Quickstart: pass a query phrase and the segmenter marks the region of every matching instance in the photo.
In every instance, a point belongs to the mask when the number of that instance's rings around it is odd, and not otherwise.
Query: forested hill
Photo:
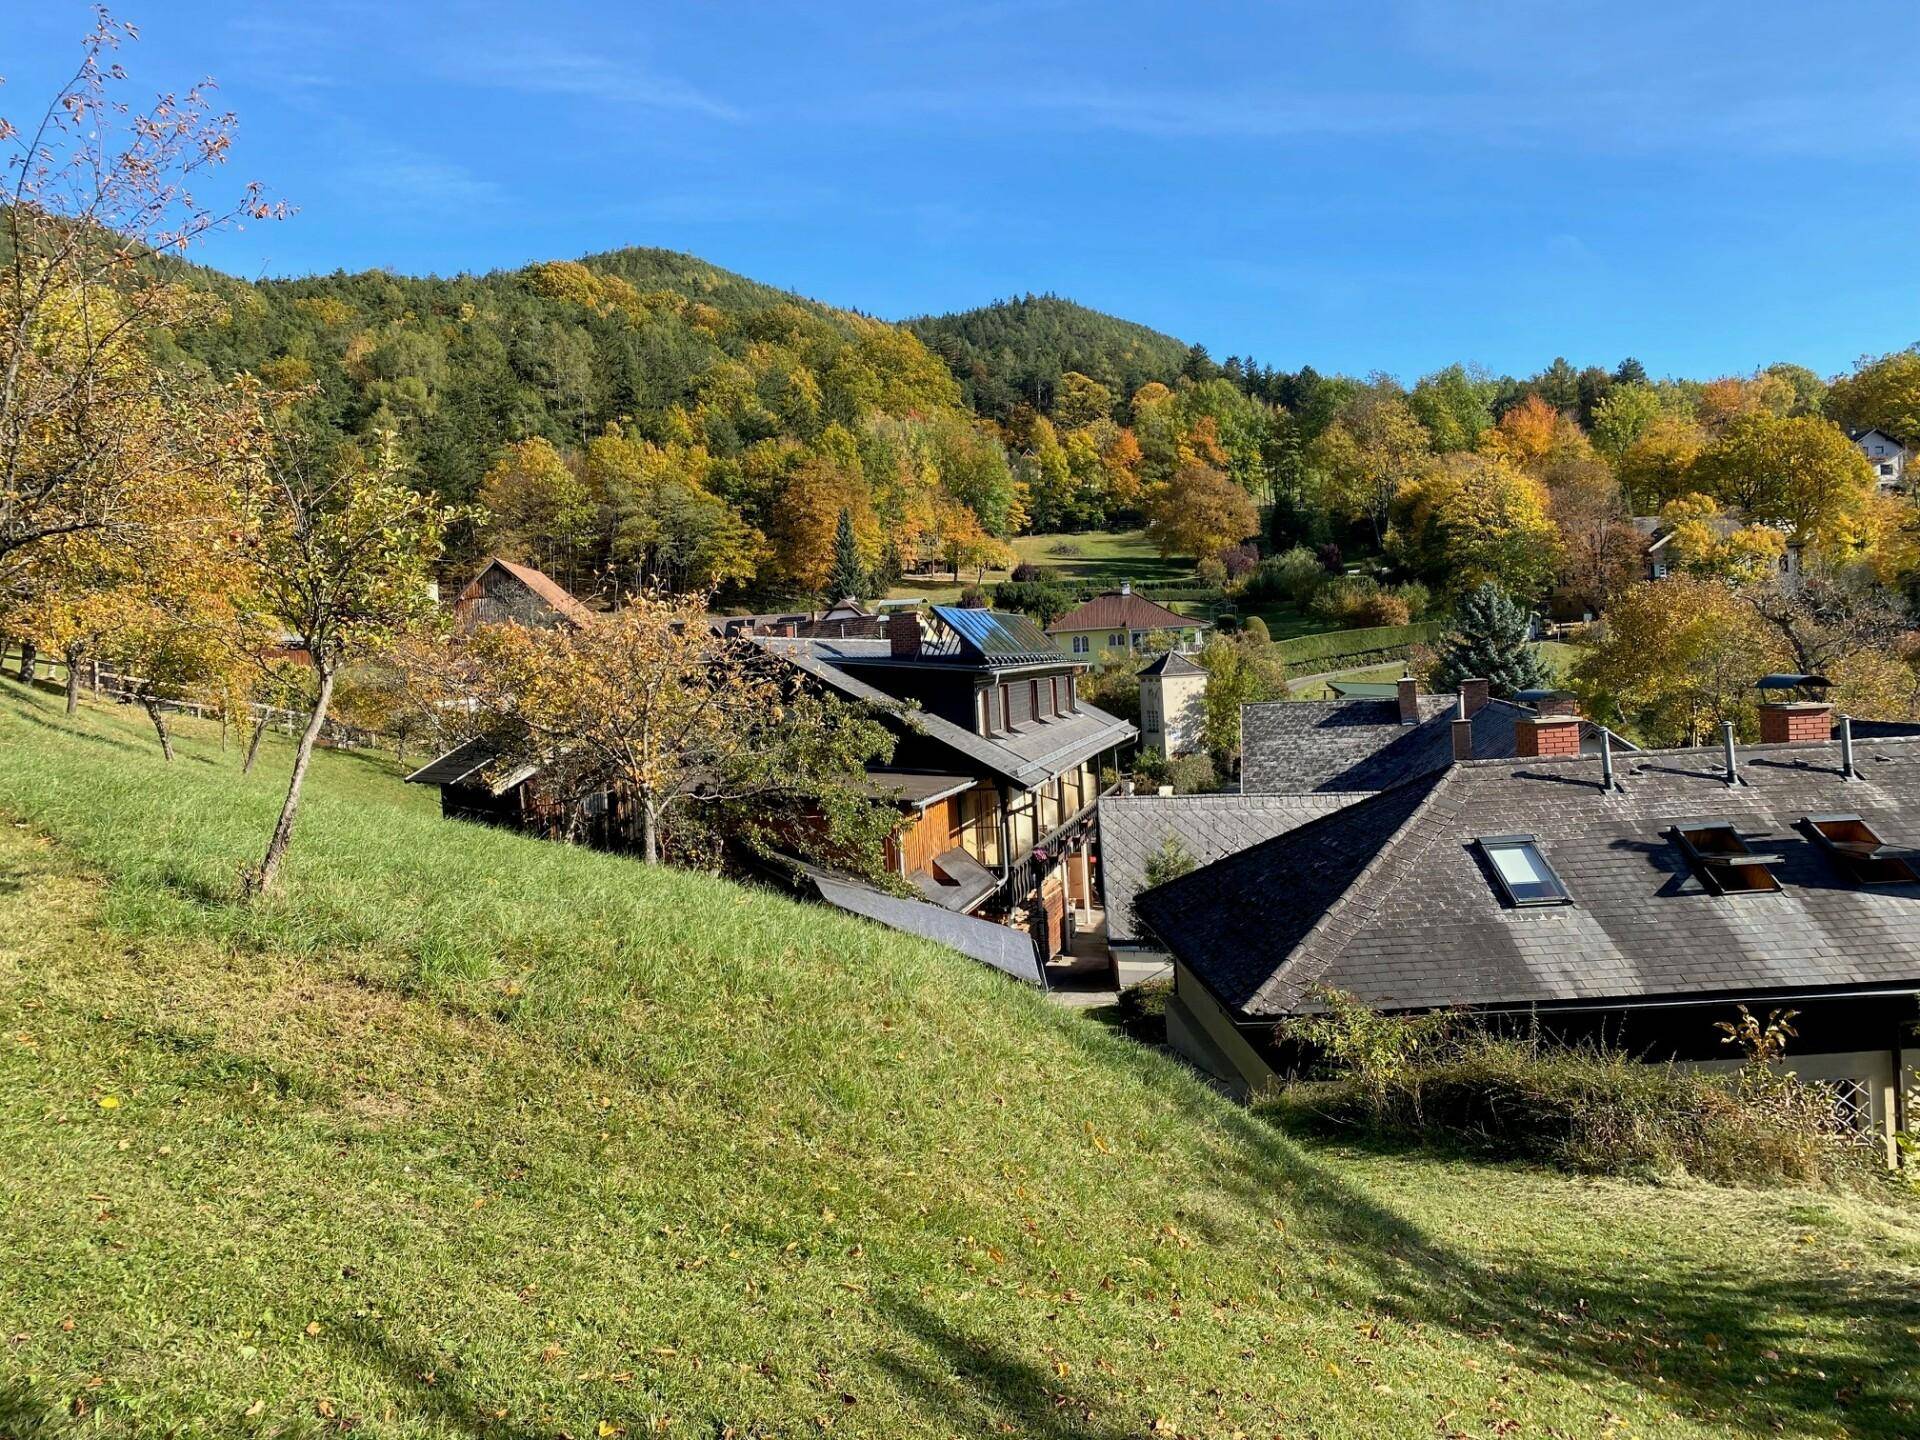
[[[920,561],[998,562],[1022,529],[1093,525],[1136,512],[1145,488],[1189,462],[1215,467],[1258,496],[1265,409],[1176,340],[1051,297],[1027,298],[964,315],[897,325],[821,304],[671,251],[629,249],[480,275],[416,278],[378,271],[251,283],[183,267],[224,301],[221,322],[177,336],[179,349],[220,376],[250,371],[276,390],[300,394],[299,423],[315,437],[363,444],[392,435],[412,481],[453,501],[478,500],[492,519],[462,536],[449,563],[457,569],[488,550],[538,564],[587,589],[662,582],[781,597],[819,592],[829,582],[839,518],[846,513],[873,589]]]
[[[1189,346],[1173,337],[1054,296],[1029,294],[967,311],[908,320],[907,327],[948,364],[971,404],[982,414],[1002,420],[1023,403],[1045,413],[1052,410],[1061,374],[1071,371],[1090,376],[1116,395],[1129,396],[1149,381],[1172,385],[1189,359]]]

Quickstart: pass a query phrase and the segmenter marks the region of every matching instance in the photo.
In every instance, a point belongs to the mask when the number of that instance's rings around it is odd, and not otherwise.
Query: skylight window
[[[1548,863],[1531,835],[1480,837],[1476,842],[1489,867],[1497,887],[1508,904],[1518,907],[1567,904],[1571,898],[1566,888]]]
[[[1803,828],[1828,855],[1842,872],[1860,886],[1920,883],[1920,877],[1908,859],[1888,849],[1874,830],[1858,816],[1847,814],[1807,816],[1802,823]]]
[[[1782,888],[1769,867],[1781,861],[1781,856],[1754,852],[1733,826],[1722,823],[1677,824],[1668,832],[1699,881],[1713,895],[1773,892]]]

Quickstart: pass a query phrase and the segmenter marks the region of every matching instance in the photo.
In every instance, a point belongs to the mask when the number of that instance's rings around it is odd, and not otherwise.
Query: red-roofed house
[[[453,605],[456,622],[464,628],[477,625],[509,623],[545,628],[561,624],[583,627],[594,622],[594,612],[540,570],[491,556],[478,574],[459,594]]]
[[[1188,653],[1198,649],[1208,622],[1173,610],[1132,593],[1130,582],[1123,581],[1119,590],[1103,593],[1060,616],[1047,632],[1066,653],[1089,659],[1120,652],[1132,653],[1141,649],[1148,636],[1162,631],[1175,635],[1175,650]]]

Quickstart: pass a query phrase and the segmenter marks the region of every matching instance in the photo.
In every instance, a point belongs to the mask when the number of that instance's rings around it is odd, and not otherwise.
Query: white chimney
[[[1124,596],[1131,594],[1131,582],[1127,579],[1123,579],[1120,583],[1120,588],[1119,593]]]

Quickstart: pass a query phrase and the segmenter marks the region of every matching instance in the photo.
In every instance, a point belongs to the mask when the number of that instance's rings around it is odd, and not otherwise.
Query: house
[[[1208,673],[1199,665],[1177,651],[1168,651],[1139,671],[1140,725],[1140,746],[1168,758],[1190,753],[1201,745],[1205,719],[1203,703]]]
[[[1658,516],[1639,516],[1630,521],[1642,540],[1640,579],[1649,581],[1668,578],[1674,563],[1667,550],[1674,534],[1674,528]],[[1790,541],[1778,562],[1781,577],[1789,579],[1798,577],[1802,571],[1803,547]],[[1721,513],[1710,517],[1706,522],[1719,537],[1723,538],[1753,523],[1736,515]]]
[[[1568,1040],[1599,1038],[1647,1058],[1729,1064],[1717,1022],[1787,1007],[1799,1012],[1791,1068],[1831,1090],[1837,1115],[1868,1133],[1891,1135],[1915,1092],[1920,988],[1920,881],[1911,847],[1920,844],[1920,737],[1829,739],[1833,711],[1821,701],[1763,703],[1762,742],[1602,757],[1551,753],[1550,733],[1575,723],[1568,715],[1520,722],[1513,757],[1471,760],[1423,773],[1145,893],[1135,904],[1175,961],[1168,1037],[1184,1053],[1243,1092],[1260,1088],[1291,1063],[1274,1025],[1315,1008],[1325,986],[1392,1013],[1461,1008]]]
[[[1137,739],[1136,727],[1080,700],[1077,684],[1086,666],[1063,655],[1027,617],[984,609],[936,606],[926,616],[904,611],[888,615],[884,639],[763,635],[753,640],[844,698],[868,703],[889,717],[898,739],[892,762],[871,774],[876,790],[888,786],[903,806],[903,824],[888,841],[887,865],[940,907],[957,913],[993,916],[1029,930],[1046,958],[1070,949],[1074,925],[1096,911],[1098,862],[1095,814],[1101,765],[1117,767],[1120,749]]]
[[[1167,957],[1159,939],[1136,926],[1132,901],[1146,886],[1147,866],[1169,836],[1198,863],[1233,854],[1386,789],[1469,759],[1513,756],[1523,724],[1535,725],[1548,752],[1633,754],[1635,747],[1578,716],[1574,696],[1559,690],[1524,691],[1512,700],[1492,698],[1485,680],[1467,680],[1456,695],[1422,695],[1409,677],[1375,695],[1375,685],[1355,686],[1366,693],[1330,701],[1269,702],[1242,706],[1242,787],[1239,793],[1190,796],[1103,796],[1098,813],[1108,944],[1118,978],[1125,985],[1165,967]]]
[[[1097,910],[1097,861],[1094,817],[1102,762],[1117,769],[1120,749],[1139,735],[1133,726],[1080,699],[1079,678],[1087,666],[1062,654],[1026,616],[936,605],[925,620],[913,609],[876,616],[845,600],[826,612],[797,616],[712,617],[718,641],[751,646],[796,672],[796,681],[869,706],[897,741],[891,762],[867,771],[869,792],[897,808],[901,821],[885,841],[884,866],[921,892],[919,901],[893,896],[794,861],[777,865],[780,880],[831,904],[953,944],[955,935],[974,937],[958,947],[1006,970],[1003,940],[987,939],[965,917],[981,917],[1017,927],[1040,962],[1070,948],[1076,919]],[[632,848],[633,819],[625,796],[613,791],[580,799],[555,794],[538,766],[519,764],[498,740],[474,738],[406,777],[412,783],[438,787],[442,814],[620,850]],[[504,615],[528,624],[587,623],[593,614],[540,572],[495,559],[462,593],[470,623]],[[869,892],[851,905],[849,886]]]
[[[1874,471],[1877,485],[1881,493],[1905,493],[1905,472],[1911,453],[1899,439],[1878,428],[1869,427],[1849,431],[1849,438],[1868,460]]]
[[[820,611],[780,612],[740,616],[712,616],[710,621],[716,633],[725,636],[782,636],[806,638],[880,638],[884,633],[885,616],[870,610],[849,596]]]
[[[1173,636],[1173,648],[1188,654],[1198,649],[1209,622],[1181,614],[1133,593],[1130,582],[1123,581],[1119,589],[1101,594],[1064,613],[1046,631],[1061,649],[1078,658],[1092,660],[1108,655],[1139,653],[1144,648],[1149,637],[1160,632]]]
[[[484,624],[515,624],[543,628],[566,624],[581,628],[594,622],[594,612],[540,570],[496,557],[489,557],[473,580],[458,593],[453,608],[456,624],[463,629]]]

